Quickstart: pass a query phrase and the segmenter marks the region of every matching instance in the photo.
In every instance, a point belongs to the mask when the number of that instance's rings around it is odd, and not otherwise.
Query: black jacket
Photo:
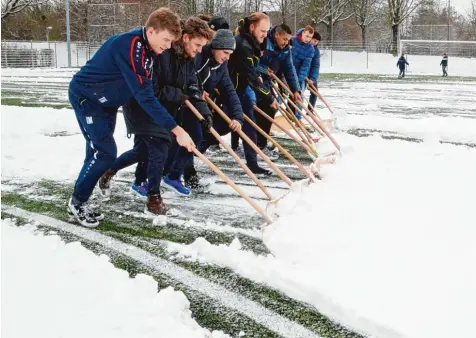
[[[231,119],[239,121],[243,124],[243,112],[242,107],[228,72],[228,62],[224,62],[223,64],[219,64],[215,61],[210,44],[202,49],[202,52],[194,59],[200,81],[204,90],[209,93],[211,97],[217,97],[217,101],[221,103],[225,103],[229,109]]]
[[[157,56],[154,61],[152,78],[155,94],[163,105],[172,116],[176,117],[178,111],[184,104],[185,99],[188,97],[202,114],[211,114],[206,104],[203,100],[198,99],[202,94],[202,90],[196,74],[195,66],[192,59],[186,59],[184,55],[182,43],[178,42],[173,44],[172,48]],[[169,138],[170,134],[166,129],[156,124],[142,109],[133,98],[127,105],[123,106],[124,115],[128,134],[155,136]]]
[[[228,67],[231,80],[239,97],[245,96],[247,86],[250,86],[260,98],[266,102],[272,103],[273,99],[271,92],[265,89],[259,79],[259,74],[256,68],[261,54],[260,46],[255,40],[249,32],[249,26],[250,24],[246,18],[243,25],[239,29],[239,34],[235,36],[236,44],[236,48],[228,63]]]
[[[447,65],[448,67],[448,56],[443,56],[442,61],[441,59],[440,66],[446,67]]]

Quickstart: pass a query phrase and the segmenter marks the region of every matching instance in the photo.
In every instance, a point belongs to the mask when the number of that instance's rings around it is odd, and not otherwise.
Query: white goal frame
[[[403,51],[406,54],[404,47],[404,43],[411,44],[421,44],[425,43],[434,44],[446,44],[469,45],[473,44],[475,49],[476,49],[476,41],[458,41],[438,40],[411,40],[405,39],[399,41],[399,46],[398,55],[401,55]]]

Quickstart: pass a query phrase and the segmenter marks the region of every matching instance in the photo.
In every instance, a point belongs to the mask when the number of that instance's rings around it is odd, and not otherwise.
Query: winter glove
[[[207,115],[208,116],[204,116],[204,119],[200,121],[201,125],[203,130],[208,132],[213,126],[213,118],[211,116]]]
[[[199,85],[193,84],[187,87],[185,91],[185,94],[190,101],[196,101],[201,100],[202,92],[198,86]]]

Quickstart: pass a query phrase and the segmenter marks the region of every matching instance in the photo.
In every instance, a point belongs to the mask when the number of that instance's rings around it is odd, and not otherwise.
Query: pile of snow
[[[2,148],[2,178],[17,177],[24,179],[47,179],[60,181],[65,180],[75,180],[84,161],[85,147],[85,140],[80,131],[73,109],[32,108],[15,106],[2,106],[2,124],[1,128]],[[132,139],[128,139],[125,124],[122,114],[118,114],[115,135],[119,155],[123,152],[129,150],[133,144]]]
[[[391,54],[375,53],[358,52],[332,51],[332,66],[331,63],[331,50],[321,49],[321,73],[337,73],[360,74],[367,74],[398,75],[399,70],[396,65],[398,58]],[[409,64],[407,75],[442,75],[440,63],[442,56],[419,55],[407,55],[407,60]],[[472,77],[476,76],[476,58],[469,58],[453,57],[449,56],[448,72],[450,76]]]
[[[2,336],[13,338],[18,337],[128,337],[182,337],[186,338],[199,337],[230,337],[218,331],[211,332],[203,328],[192,318],[188,300],[183,293],[170,287],[157,292],[157,284],[152,277],[140,274],[131,280],[126,271],[114,268],[106,255],[98,256],[86,249],[78,242],[66,244],[57,236],[45,236],[38,232],[34,232],[34,226],[16,227],[12,220],[2,220]]]
[[[265,231],[263,239],[274,255],[262,256],[241,249],[241,244],[236,240],[230,245],[212,245],[202,238],[189,245],[170,244],[169,250],[185,258],[230,268],[240,275],[273,287],[296,299],[307,302],[332,318],[361,332],[380,337],[409,337],[414,338],[473,337],[473,307],[476,301],[476,233],[474,218],[474,200],[470,194],[476,190],[476,149],[430,142],[418,144],[396,140],[389,141],[376,137],[362,138],[338,135],[346,153],[336,166],[324,168],[325,179],[289,197],[290,201],[285,201],[286,210],[276,222]]]

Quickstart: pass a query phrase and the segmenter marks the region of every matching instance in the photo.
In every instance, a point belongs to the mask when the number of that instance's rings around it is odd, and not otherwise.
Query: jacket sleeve
[[[160,85],[160,73],[161,61],[160,57],[156,57],[154,61],[153,73],[152,80],[154,88],[155,95],[159,98],[159,101],[165,102],[169,102],[178,107],[184,104],[185,97],[181,89],[179,88],[167,85]]]
[[[285,59],[284,72],[285,77],[288,84],[292,92],[294,93],[301,90],[299,85],[297,81],[298,81],[294,65],[293,64],[291,52],[289,52]]]
[[[220,89],[224,92],[219,95],[225,95],[228,102],[228,106],[231,110],[230,115],[231,120],[236,120],[243,124],[243,112],[241,104],[231,81],[228,70],[227,66],[223,65],[224,70],[221,78],[219,84]]]
[[[212,117],[212,113],[209,108],[206,102],[201,98],[203,93],[203,88],[200,81],[193,62],[191,62],[189,67],[187,68],[188,70],[186,88],[186,94],[189,98],[190,102],[195,106],[202,116],[207,117]]]
[[[117,39],[116,44],[112,46],[115,50],[113,57],[119,68],[130,90],[134,97],[147,114],[151,116],[154,121],[159,125],[171,130],[177,126],[176,122],[155,96],[153,85],[145,66],[143,57],[146,52],[138,36],[131,38],[125,35],[123,39]]]
[[[318,77],[319,77],[320,65],[320,50],[317,48],[314,53],[314,55],[311,62],[310,68],[309,79],[315,83],[317,83]]]
[[[312,55],[307,55],[302,65],[298,75],[299,84],[301,85],[301,84],[305,83],[305,80],[309,72],[310,66],[311,66],[311,62],[313,58],[314,53],[310,54]]]
[[[248,75],[248,83],[251,87],[264,103],[265,105],[269,105],[273,102],[274,98],[269,90],[265,89],[261,81],[259,80],[260,76],[259,72],[257,70],[257,64],[259,59],[255,57],[251,48],[245,45],[243,61],[242,62],[244,67],[246,67],[246,72]]]

